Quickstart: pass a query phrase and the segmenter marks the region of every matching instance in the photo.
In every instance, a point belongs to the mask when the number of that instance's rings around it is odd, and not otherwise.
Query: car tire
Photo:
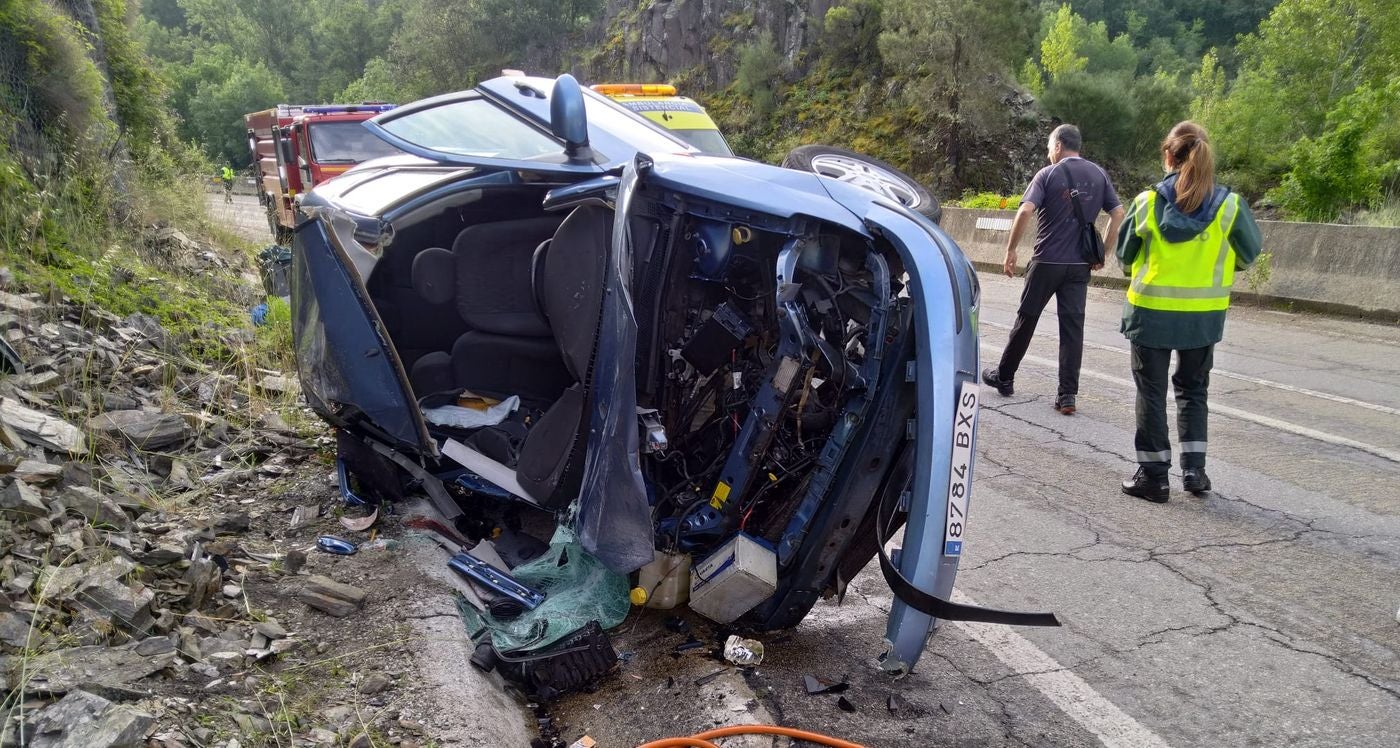
[[[823,145],[805,145],[792,149],[782,161],[781,166],[819,174],[862,187],[897,202],[937,223],[941,220],[941,205],[927,189],[895,167],[881,160],[845,149]]]

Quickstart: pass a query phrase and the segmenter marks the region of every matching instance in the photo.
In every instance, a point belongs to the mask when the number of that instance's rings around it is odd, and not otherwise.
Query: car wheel
[[[825,145],[807,145],[795,148],[787,154],[781,165],[786,168],[809,171],[857,186],[893,200],[937,223],[941,218],[941,206],[928,190],[895,167],[881,160],[844,149]]]

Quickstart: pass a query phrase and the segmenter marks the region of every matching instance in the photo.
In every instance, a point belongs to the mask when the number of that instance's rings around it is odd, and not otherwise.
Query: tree
[[[741,51],[736,75],[735,88],[748,99],[751,106],[751,118],[756,121],[767,119],[771,115],[777,104],[776,93],[772,84],[775,72],[783,62],[782,56],[775,46],[771,33],[765,30]]]
[[[1083,134],[1086,152],[1091,152],[1098,158],[1122,158],[1131,154],[1134,140],[1136,113],[1135,101],[1129,90],[1114,78],[1077,72],[1065,76],[1049,86],[1040,101],[1045,111],[1055,118],[1077,125]]]
[[[839,66],[854,69],[866,64],[879,65],[878,48],[878,37],[882,28],[882,0],[848,0],[848,2],[829,8],[823,20],[823,40],[826,56]]]
[[[906,93],[912,105],[928,113],[935,124],[951,181],[961,183],[964,163],[970,144],[990,128],[989,123],[1003,121],[1005,82],[1013,78],[1012,72],[1029,52],[1034,11],[1028,0],[887,0],[883,11],[885,31],[879,36],[879,48],[886,65],[908,81]]]
[[[280,77],[274,74],[263,63],[252,63],[239,59],[231,62],[226,69],[227,75],[221,80],[207,80],[199,83],[190,104],[192,112],[192,128],[198,141],[204,144],[206,152],[217,161],[230,163],[236,167],[247,165],[250,160],[243,117],[246,113],[266,108],[286,98]]]
[[[1342,100],[1363,85],[1383,85],[1400,74],[1400,16],[1386,0],[1283,0],[1253,34],[1240,41],[1241,71],[1225,97],[1209,106],[1205,123],[1213,134],[1224,166],[1244,192],[1260,194],[1290,171],[1292,159],[1323,147],[1330,114]],[[1323,149],[1335,153],[1348,152],[1349,144],[1340,140]],[[1306,139],[1312,145],[1298,151],[1294,147]]]
[[[1041,65],[1053,83],[1067,76],[1084,70],[1088,63],[1088,58],[1078,53],[1079,37],[1076,20],[1082,25],[1082,19],[1075,15],[1068,4],[1061,4],[1050,22],[1050,29],[1041,44]]]
[[[1193,73],[1190,78],[1191,88],[1194,93],[1190,109],[1192,117],[1197,120],[1208,122],[1215,118],[1217,108],[1225,97],[1227,84],[1225,73],[1219,62],[1216,49],[1212,48],[1203,56],[1199,70]]]
[[[1291,215],[1307,220],[1330,221],[1346,210],[1358,207],[1373,207],[1381,200],[1383,184],[1400,176],[1400,125],[1396,124],[1393,115],[1400,107],[1400,78],[1382,86],[1365,85],[1341,100],[1328,116],[1326,130],[1317,138],[1303,137],[1291,151],[1292,165],[1279,186],[1268,195]]]
[[[395,33],[386,56],[394,79],[401,87],[399,99],[408,99],[465,88],[506,68],[557,68],[570,41],[601,8],[601,0],[422,0],[405,8],[402,24]]]

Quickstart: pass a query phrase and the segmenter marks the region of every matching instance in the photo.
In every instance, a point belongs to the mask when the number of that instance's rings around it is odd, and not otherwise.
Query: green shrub
[[[735,84],[736,89],[747,98],[751,108],[751,117],[755,120],[764,120],[772,114],[778,103],[773,81],[776,72],[783,61],[782,56],[775,46],[771,33],[764,30],[756,40],[744,47],[740,54]]]
[[[962,197],[956,200],[946,202],[951,207],[958,207],[974,209],[986,209],[990,210],[1005,209],[1015,209],[1019,207],[1019,196],[1006,196],[991,192],[984,192],[974,193],[969,191],[964,193]]]
[[[1046,112],[1061,121],[1077,125],[1083,134],[1085,153],[1091,157],[1118,157],[1130,151],[1135,132],[1136,106],[1130,90],[1119,77],[1075,72],[1063,75],[1048,86],[1040,102]]]

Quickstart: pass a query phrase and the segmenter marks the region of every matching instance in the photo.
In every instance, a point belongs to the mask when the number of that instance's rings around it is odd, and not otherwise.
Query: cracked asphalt
[[[1393,746],[1400,742],[1400,467],[1400,453],[1400,329],[1356,321],[1285,313],[1236,304],[1215,357],[1208,469],[1216,490],[1199,499],[1183,492],[1175,469],[1171,502],[1161,506],[1121,495],[1117,483],[1133,471],[1133,399],[1126,342],[1118,332],[1122,291],[1090,289],[1079,413],[1067,418],[1054,411],[1057,320],[1050,306],[1009,399],[984,390],[967,545],[957,583],[959,595],[992,607],[1056,611],[1064,625],[1058,629],[1023,629],[952,623],[940,625],[915,673],[897,680],[877,669],[890,593],[874,563],[852,581],[845,602],[822,601],[798,629],[763,636],[768,656],[748,679],[754,701],[782,724],[818,730],[873,746]],[[715,662],[665,656],[672,645],[659,614],[647,614],[616,638],[629,658],[620,681],[560,705],[565,720],[608,745],[626,745],[734,719],[709,709],[685,678],[715,670]],[[1014,316],[1022,281],[983,274],[983,364],[995,364]],[[849,682],[850,713],[832,695],[809,696],[801,685],[804,674]],[[650,687],[665,672],[675,683]]]

